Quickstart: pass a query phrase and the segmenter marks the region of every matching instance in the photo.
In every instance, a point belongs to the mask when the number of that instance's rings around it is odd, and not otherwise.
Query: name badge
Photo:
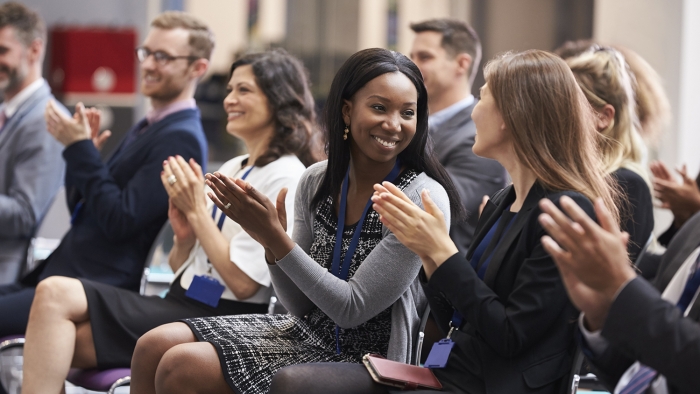
[[[196,275],[185,294],[189,298],[193,299],[215,308],[217,307],[220,299],[225,289],[225,287],[212,277]]]
[[[424,367],[429,368],[445,368],[451,351],[455,343],[450,338],[445,338],[433,344],[433,346],[424,364]]]

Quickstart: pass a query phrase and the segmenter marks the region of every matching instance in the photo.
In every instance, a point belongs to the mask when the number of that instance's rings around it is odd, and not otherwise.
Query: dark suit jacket
[[[506,186],[507,176],[506,171],[497,161],[476,156],[472,150],[475,141],[476,129],[471,117],[476,102],[446,121],[439,128],[431,127],[430,132],[438,159],[445,168],[455,184],[463,204],[469,214],[466,221],[459,223],[452,223],[450,231],[450,236],[458,248],[461,255],[465,254],[471,245],[478,218],[478,208],[484,195],[491,195]]]
[[[171,114],[150,126],[136,140],[126,147],[120,146],[105,165],[91,141],[87,140],[78,142],[67,147],[63,154],[67,165],[65,182],[70,211],[75,212],[76,203],[81,199],[84,203],[72,226],[57,248],[39,269],[24,282],[29,282],[38,275],[38,280],[55,275],[85,278],[132,290],[138,290],[145,260],[156,235],[167,219],[168,197],[160,179],[163,161],[170,156],[180,155],[187,160],[192,157],[199,163],[206,163],[206,140],[201,126],[199,112],[195,109],[188,109]]]
[[[670,242],[666,253],[662,256],[659,270],[653,285],[638,277],[627,285],[620,293],[613,303],[601,334],[611,344],[601,356],[589,360],[599,378],[612,389],[621,376],[632,363],[637,360],[655,369],[665,376],[671,393],[697,393],[700,389],[700,375],[697,370],[700,365],[700,302],[694,302],[687,317],[683,317],[680,310],[675,306],[661,299],[661,294],[685,260],[700,244],[700,213],[697,213],[682,226]]]
[[[452,335],[456,344],[445,370],[437,372],[438,378],[451,380],[468,392],[486,392],[492,394],[529,393],[555,393],[560,391],[572,366],[575,343],[574,339],[576,311],[568,298],[555,263],[542,246],[541,239],[545,232],[538,222],[540,198],[548,198],[558,205],[561,195],[570,196],[593,218],[593,207],[588,199],[576,192],[549,192],[536,183],[529,193],[511,228],[504,234],[500,244],[494,252],[482,282],[469,262],[477,246],[501,214],[515,199],[515,191],[512,185],[495,195],[485,208],[477,227],[475,241],[465,258],[458,254],[451,257],[436,270],[424,288],[438,325],[445,331],[454,307],[464,318],[463,328]],[[481,389],[473,384],[475,380],[481,383]]]
[[[27,249],[30,241],[50,206],[61,184],[65,165],[61,157],[62,145],[47,131],[44,113],[47,102],[53,97],[46,83],[21,104],[0,133],[0,284],[14,283],[18,278],[22,265],[26,260]]]

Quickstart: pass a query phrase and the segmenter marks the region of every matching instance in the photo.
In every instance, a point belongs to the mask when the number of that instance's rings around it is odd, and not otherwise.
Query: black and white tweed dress
[[[391,307],[361,325],[348,329],[340,329],[340,342],[341,354],[336,353],[335,323],[316,306],[308,315],[302,318],[291,315],[239,315],[189,319],[185,320],[199,341],[211,342],[217,350],[225,379],[234,392],[243,394],[264,393],[268,391],[273,376],[280,369],[289,365],[316,362],[361,362],[361,357],[367,353],[387,354],[391,327]],[[314,239],[308,254],[326,269],[330,269],[337,226],[337,219],[332,207],[332,200],[329,196],[316,210],[313,227]],[[373,209],[369,209],[361,231],[359,244],[352,259],[348,278],[352,277],[367,256],[382,239],[382,225],[377,214]],[[417,174],[411,169],[401,174],[395,183],[402,190],[416,178]],[[341,260],[345,255],[356,226],[351,224],[344,229]]]

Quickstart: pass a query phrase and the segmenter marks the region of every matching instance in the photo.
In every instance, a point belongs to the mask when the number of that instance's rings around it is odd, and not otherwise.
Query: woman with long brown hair
[[[486,83],[481,89],[481,99],[472,113],[478,134],[473,149],[476,154],[499,161],[510,174],[513,184],[498,192],[486,203],[476,229],[475,240],[466,257],[459,254],[448,233],[443,213],[433,204],[429,192],[421,192],[424,211],[388,181],[375,186],[374,206],[384,225],[391,229],[400,241],[421,258],[422,268],[419,277],[432,309],[432,314],[451,348],[442,354],[431,351],[426,362],[448,393],[531,393],[546,394],[562,392],[567,382],[575,350],[574,334],[577,312],[569,300],[555,263],[542,246],[541,239],[545,232],[538,221],[540,199],[547,198],[558,204],[560,197],[569,196],[593,217],[592,199],[601,198],[617,220],[618,214],[613,181],[603,170],[591,109],[566,63],[555,55],[533,49],[526,52],[506,54],[490,62],[485,68]],[[373,383],[368,374],[350,365],[317,364],[288,367],[276,374],[271,390],[274,394],[295,392],[386,393],[387,387]],[[313,381],[330,374],[323,388]]]

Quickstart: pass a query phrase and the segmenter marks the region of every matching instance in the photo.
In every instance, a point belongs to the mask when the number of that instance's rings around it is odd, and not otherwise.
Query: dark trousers
[[[30,309],[35,293],[35,287],[21,284],[12,284],[0,286],[0,338],[10,335],[24,335],[27,326]]]

